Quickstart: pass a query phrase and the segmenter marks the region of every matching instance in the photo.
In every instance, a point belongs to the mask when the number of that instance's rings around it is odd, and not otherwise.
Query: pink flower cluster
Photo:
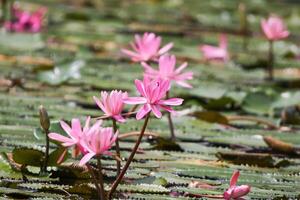
[[[267,39],[272,41],[276,40],[280,40],[285,38],[289,36],[289,32],[286,28],[282,19],[278,17],[274,16],[272,16],[267,19],[268,20],[264,19],[261,22],[261,26],[264,34]]]
[[[193,87],[187,81],[193,78],[193,72],[182,72],[187,66],[186,62],[176,68],[176,57],[173,55],[164,54],[172,47],[171,43],[160,49],[161,38],[152,33],[145,33],[143,37],[136,35],[135,42],[132,46],[135,52],[123,49],[122,51],[127,55],[130,56],[133,61],[140,62],[144,69],[144,77],[143,81],[136,79],[135,84],[139,96],[129,98],[127,92],[114,90],[109,93],[105,91],[100,92],[100,98],[93,96],[94,100],[97,105],[103,112],[105,118],[109,118],[121,123],[126,121],[122,112],[125,104],[136,105],[142,105],[137,112],[136,119],[139,120],[153,112],[154,116],[158,118],[162,117],[162,110],[172,113],[173,111],[172,106],[178,106],[183,103],[183,99],[179,98],[169,98],[167,95],[171,88],[171,83],[174,82],[182,87],[189,88]],[[60,142],[65,147],[75,147],[82,155],[80,165],[87,164],[91,158],[103,155],[112,155],[109,151],[114,144],[118,144],[118,131],[115,132],[113,128],[109,127],[102,127],[102,121],[98,120],[90,127],[90,117],[87,118],[83,129],[79,119],[72,119],[70,126],[62,120],[60,123],[62,128],[66,132],[67,136],[56,133],[48,133],[50,139]],[[227,44],[227,37],[221,34],[219,47],[215,47],[204,44],[201,48],[204,54],[207,59],[220,59],[224,61],[228,59]],[[240,171],[236,171],[232,176],[230,182],[230,187],[224,193],[222,197],[227,200],[234,199],[241,199],[250,192],[250,186],[246,185],[236,186]],[[148,63],[149,61],[158,63],[158,69],[154,68]],[[128,168],[129,165],[126,165],[125,171],[118,176],[122,178]],[[131,158],[130,163],[138,146],[136,146]],[[145,131],[147,120],[145,120],[143,131]],[[141,138],[144,132],[141,132]],[[114,129],[116,127],[114,122]]]
[[[157,36],[153,33],[144,33],[143,38],[139,35],[135,35],[135,43],[131,44],[135,52],[126,49],[122,49],[123,53],[128,56],[134,61],[141,63],[145,70],[144,76],[153,79],[161,79],[166,80],[171,82],[174,81],[179,85],[185,87],[191,88],[192,86],[184,81],[186,80],[190,80],[194,77],[192,72],[181,73],[187,66],[186,62],[182,64],[179,68],[175,70],[176,58],[174,55],[165,54],[173,47],[173,43],[170,43],[164,46],[163,48],[159,49],[161,42],[161,37]],[[158,62],[158,70],[154,69],[146,62],[153,61]]]
[[[229,60],[229,54],[227,48],[228,44],[227,40],[227,36],[225,34],[221,34],[219,40],[219,46],[206,45],[202,45],[200,46],[200,50],[205,60],[215,60],[224,61],[224,62]]]
[[[62,135],[57,133],[48,133],[48,137],[56,141],[61,142],[64,147],[70,147],[74,146],[79,149],[83,157],[80,162],[80,166],[86,164],[92,157],[101,155],[110,154],[108,151],[114,143],[117,138],[118,134],[113,132],[112,128],[105,128],[101,127],[102,121],[100,120],[96,121],[90,128],[90,117],[88,117],[83,128],[81,126],[80,119],[72,119],[71,123],[71,127],[63,121],[59,122],[61,126],[68,136],[68,137]]]
[[[42,28],[43,17],[44,17],[47,11],[47,8],[43,7],[39,8],[39,9],[32,13],[23,10],[16,4],[14,4],[13,7],[12,12],[13,16],[13,20],[5,22],[4,26],[8,31],[19,32],[28,32],[33,33],[40,32]]]
[[[244,198],[240,198],[246,195],[250,192],[251,187],[248,185],[244,185],[238,186],[236,185],[238,178],[240,174],[240,172],[239,171],[235,171],[232,176],[230,181],[230,185],[229,189],[228,189],[224,192],[223,196],[225,200],[237,199],[241,200]]]
[[[159,58],[158,57],[164,54],[170,50],[173,46],[173,43],[169,43],[163,47],[161,48],[160,49],[161,41],[161,37],[157,36],[153,33],[149,33],[145,32],[143,36],[141,36],[137,34],[135,36],[135,40],[131,45],[131,46],[133,50],[122,49],[122,52],[128,56],[131,57],[132,61],[137,62],[148,61],[153,60],[151,61],[155,61]]]
[[[136,116],[137,120],[143,119],[142,118],[151,111],[152,111],[157,118],[161,118],[162,114],[160,111],[160,108],[169,112],[173,112],[173,110],[170,106],[177,106],[182,104],[183,100],[183,99],[179,98],[175,98],[165,99],[163,98],[167,95],[166,94],[170,89],[170,82],[167,80],[157,79],[150,81],[150,79],[144,77],[144,81],[136,80],[135,81],[136,88],[139,93],[142,97],[129,97],[124,100],[125,103],[130,104],[143,104],[143,106],[138,111]]]
[[[123,99],[127,98],[128,95],[127,92],[117,91],[118,90],[114,90],[109,94],[105,91],[103,91],[100,93],[101,99],[98,99],[98,98],[94,96],[94,100],[98,106],[105,114],[105,116],[110,117],[121,123],[125,122],[125,120],[123,116],[121,114],[124,107]]]
[[[138,92],[141,96],[137,97],[128,97],[127,91],[125,92],[114,90],[109,93],[105,91],[100,92],[100,98],[93,96],[94,100],[98,106],[104,113],[104,117],[113,119],[121,123],[125,122],[125,119],[122,114],[124,108],[124,104],[142,104],[142,106],[137,113],[136,118],[139,120],[152,111],[156,117],[161,118],[162,114],[160,110],[164,110],[169,112],[173,112],[172,106],[182,105],[183,99],[179,98],[173,98],[165,99],[167,93],[171,87],[171,81],[175,81],[179,85],[186,87],[192,87],[191,85],[185,82],[185,80],[192,80],[193,72],[180,73],[187,65],[187,63],[182,64],[179,68],[175,70],[176,59],[175,56],[164,55],[158,58],[158,56],[166,52],[172,47],[172,43],[159,50],[161,39],[160,37],[156,37],[154,33],[145,33],[143,37],[136,35],[136,43],[133,48],[137,51],[135,54],[128,54],[128,51],[122,51],[133,57],[131,59],[135,60],[143,61],[142,65],[145,67],[144,81],[135,80],[135,85]],[[90,128],[90,117],[88,117],[83,128],[81,126],[79,119],[73,119],[71,122],[71,127],[66,123],[62,121],[59,123],[69,137],[56,133],[48,133],[48,137],[59,142],[66,147],[75,147],[83,156],[80,162],[80,166],[86,164],[92,157],[106,154],[109,155],[109,150],[116,141],[117,140],[118,132],[114,133],[112,127],[106,128],[101,127],[102,121],[98,119]],[[145,62],[159,58],[159,70],[155,70]]]

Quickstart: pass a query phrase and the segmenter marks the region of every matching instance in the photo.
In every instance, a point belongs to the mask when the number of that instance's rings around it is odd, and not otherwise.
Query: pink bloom
[[[86,120],[84,128],[82,130],[81,124],[79,119],[72,119],[71,123],[71,127],[66,123],[63,121],[60,122],[61,127],[62,127],[69,137],[67,137],[57,133],[50,133],[49,132],[48,137],[54,140],[61,142],[64,147],[67,147],[76,146],[82,153],[86,151],[85,150],[81,144],[82,139],[85,135],[90,133],[100,128],[100,126],[102,122],[103,121],[99,120],[91,127],[90,126],[90,118],[89,116]]]
[[[131,57],[132,61],[137,62],[156,60],[159,56],[164,54],[168,51],[173,47],[173,43],[168,43],[168,44],[161,48],[160,49],[161,41],[161,37],[157,36],[153,33],[147,33],[146,31],[142,37],[136,33],[135,38],[135,42],[130,44],[133,50],[133,51],[125,49],[122,49],[122,52],[128,56]]]
[[[183,100],[184,99],[178,98],[173,98],[165,100],[163,99],[165,96],[167,91],[169,91],[170,87],[170,83],[168,80],[164,80],[160,79],[151,81],[146,77],[145,77],[143,82],[139,80],[135,80],[135,84],[138,92],[140,93],[141,97],[129,97],[125,99],[124,98],[124,103],[129,104],[144,104],[139,110],[136,116],[137,121],[138,120],[142,119],[145,115],[152,111],[157,118],[161,118],[162,114],[160,111],[160,108],[169,112],[173,112],[173,110],[170,106],[177,106],[182,104]]]
[[[269,17],[266,21],[264,18],[261,22],[261,26],[264,33],[267,39],[272,41],[277,40],[283,39],[289,36],[289,32],[286,28],[282,19],[278,17],[272,16],[273,17]]]
[[[237,181],[240,174],[239,171],[235,171],[232,176],[230,181],[230,185],[229,189],[228,189],[224,192],[223,196],[225,200],[236,199],[242,199],[241,197],[245,196],[246,195],[250,192],[251,187],[247,185],[236,186]]]
[[[125,122],[125,120],[122,116],[121,113],[123,109],[124,105],[123,100],[125,98],[127,98],[127,92],[124,92],[124,93],[121,91],[114,90],[109,94],[103,90],[101,93],[101,99],[98,99],[98,98],[94,96],[94,100],[100,109],[104,112],[106,116],[114,118],[117,121],[123,123],[121,122]]]
[[[104,128],[100,127],[100,128],[86,135],[85,136],[82,141],[82,145],[86,150],[87,151],[83,157],[82,158],[79,164],[82,165],[86,164],[92,157],[102,155],[110,155],[110,151],[109,153],[108,151],[112,146],[115,142],[118,136],[118,132],[114,134],[113,129],[111,128]]]
[[[7,30],[11,31],[20,32],[29,32],[34,33],[39,32],[41,31],[43,18],[45,14],[47,11],[47,9],[43,7],[40,8],[36,11],[32,13],[27,12],[22,10],[15,4],[12,11],[13,12],[14,20],[5,22],[4,26]]]
[[[219,45],[218,47],[209,45],[201,45],[200,47],[200,51],[202,52],[204,59],[209,60],[215,60],[228,61],[229,59],[229,54],[227,48],[227,36],[223,34],[221,34],[219,40]]]
[[[160,78],[165,80],[174,81],[179,85],[183,87],[192,88],[192,86],[186,82],[184,81],[187,80],[191,80],[193,77],[193,73],[191,72],[180,73],[187,67],[187,62],[184,63],[175,70],[176,61],[176,57],[173,55],[164,55],[159,58],[159,69],[157,70],[154,69],[146,63],[145,62],[141,62],[145,69],[145,76],[147,76],[154,79]]]

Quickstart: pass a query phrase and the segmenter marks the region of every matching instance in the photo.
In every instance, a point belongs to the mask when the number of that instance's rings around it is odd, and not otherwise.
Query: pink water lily
[[[193,72],[188,72],[182,73],[182,69],[183,71],[187,66],[187,62],[186,62],[181,65],[176,69],[175,70],[176,61],[176,57],[173,55],[164,55],[159,58],[159,68],[158,70],[154,69],[149,65],[145,62],[142,62],[142,64],[145,69],[145,76],[147,76],[153,79],[161,78],[162,79],[176,82],[180,86],[188,88],[192,88],[192,85],[191,85],[185,81],[193,79]]]
[[[103,128],[101,127],[93,131],[88,134],[83,138],[81,143],[84,148],[86,151],[79,164],[82,165],[86,164],[91,158],[95,156],[106,155],[110,155],[110,152],[108,151],[112,146],[115,142],[118,136],[118,132],[114,133],[112,128],[111,127],[107,128]]]
[[[121,122],[125,122],[125,120],[122,116],[121,114],[124,107],[123,99],[128,97],[127,92],[117,91],[118,90],[114,90],[109,93],[105,91],[102,91],[100,95],[102,97],[99,99],[94,96],[94,100],[98,106],[105,114],[105,116],[113,118],[117,121],[123,123]]]
[[[278,17],[274,16],[272,16],[267,19],[268,20],[264,19],[261,22],[261,27],[265,36],[267,39],[272,41],[276,40],[280,40],[285,38],[289,36],[289,32],[286,28],[282,19]]]
[[[202,45],[200,46],[200,50],[202,53],[205,60],[215,60],[228,61],[229,59],[229,54],[227,48],[227,37],[225,34],[221,34],[219,40],[219,46],[206,45]]]
[[[134,43],[130,43],[133,50],[123,49],[122,50],[123,53],[131,58],[133,62],[138,62],[154,60],[154,61],[158,59],[158,57],[164,54],[170,50],[173,46],[173,44],[172,43],[168,43],[168,44],[161,48],[160,49],[161,41],[161,37],[157,36],[153,33],[149,33],[145,32],[143,36],[136,34]]]
[[[4,26],[7,30],[11,31],[20,32],[29,32],[33,33],[40,32],[42,28],[42,24],[43,18],[47,12],[47,8],[43,7],[40,7],[39,9],[32,13],[23,10],[16,4],[14,4],[12,12],[13,14],[14,20],[5,22]]]
[[[81,124],[79,119],[72,119],[71,123],[71,127],[66,123],[64,121],[60,121],[60,124],[63,129],[67,134],[69,137],[64,136],[58,133],[49,133],[48,136],[51,139],[62,143],[63,147],[68,147],[75,146],[83,153],[87,151],[84,148],[81,143],[82,139],[86,135],[91,133],[100,128],[102,121],[100,120],[96,121],[93,126],[90,127],[90,117],[87,117],[85,124],[85,125],[82,130]]]
[[[164,97],[166,96],[167,91],[169,91],[170,87],[170,81],[166,80],[159,79],[150,81],[149,78],[145,77],[144,80],[145,81],[135,80],[136,90],[140,93],[141,97],[129,97],[125,99],[124,98],[124,103],[129,104],[143,104],[143,105],[138,111],[136,118],[138,120],[142,119],[145,115],[152,111],[157,118],[161,118],[162,114],[160,111],[160,108],[169,112],[173,112],[173,110],[170,106],[177,106],[182,104],[183,100],[184,99],[178,98],[174,98],[166,99],[165,101]]]
[[[239,171],[235,171],[232,176],[230,181],[230,185],[229,189],[228,189],[224,192],[223,196],[225,200],[229,200],[234,199],[241,200],[244,198],[240,198],[246,195],[250,192],[251,187],[248,185],[246,185],[236,186],[237,181],[240,174],[240,172]]]

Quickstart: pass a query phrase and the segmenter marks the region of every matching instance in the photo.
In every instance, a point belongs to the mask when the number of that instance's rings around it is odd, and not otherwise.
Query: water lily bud
[[[45,108],[41,105],[39,108],[40,121],[41,127],[45,130],[49,130],[50,124],[50,120],[48,116],[48,114]]]

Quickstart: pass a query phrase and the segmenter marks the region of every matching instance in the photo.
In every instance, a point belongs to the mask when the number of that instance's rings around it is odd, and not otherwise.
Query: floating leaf
[[[275,102],[276,98],[274,95],[269,95],[264,92],[259,91],[257,92],[249,93],[245,98],[242,105],[243,109],[247,111],[247,112],[259,114],[261,115],[266,114],[270,114],[270,113],[272,110],[272,104]]]
[[[45,44],[43,42],[40,34],[36,34],[16,33],[1,33],[0,36],[0,44],[1,48],[7,48],[11,50],[30,51],[31,51],[43,48]]]
[[[175,151],[183,151],[181,147],[175,142],[168,140],[164,138],[159,137],[159,139],[158,137],[154,143],[155,143],[154,149],[158,150]]]
[[[12,153],[13,159],[15,162],[24,165],[36,166],[39,167],[43,162],[44,156],[44,152],[35,149],[23,148],[17,148],[19,149],[14,149]]]
[[[233,152],[218,152],[216,155],[219,159],[231,162],[235,164],[246,164],[255,166],[266,167],[273,167],[275,166],[275,162],[272,157],[272,156],[268,154],[254,153]]]
[[[208,122],[213,123],[228,124],[228,121],[226,117],[221,114],[217,112],[211,111],[197,111],[199,112],[194,112],[192,115],[196,117],[201,120]]]
[[[49,154],[49,156],[47,164],[49,166],[56,166],[58,165],[67,159],[67,149],[63,147],[59,147],[59,148]]]

